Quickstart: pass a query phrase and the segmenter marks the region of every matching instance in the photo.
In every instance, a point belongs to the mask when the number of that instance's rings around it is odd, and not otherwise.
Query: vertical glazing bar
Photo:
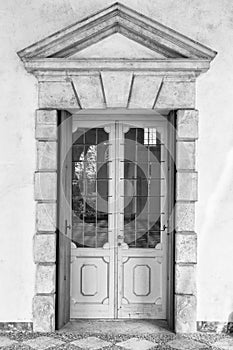
[[[147,246],[148,248],[149,241],[150,223],[150,197],[151,173],[150,155],[149,140],[149,127],[148,129],[148,135],[147,140],[148,138],[147,153],[147,159],[148,165],[147,170],[148,168],[147,175],[147,209],[148,207],[147,214]]]
[[[87,179],[86,174],[86,158],[85,153],[86,147],[85,143],[86,139],[86,132],[84,132],[83,139],[83,165],[84,169],[83,174],[83,201],[82,205],[83,207],[82,224],[82,230],[83,248],[85,245],[85,222],[86,204],[86,194],[87,188],[86,183]]]
[[[97,241],[97,226],[98,220],[97,222],[97,217],[98,207],[97,209],[98,201],[97,203],[98,195],[98,155],[97,142],[97,138],[98,128],[96,128],[95,131],[95,149],[96,153],[95,157],[95,172],[96,170],[95,179],[95,247],[97,247],[98,246]]]
[[[160,143],[158,143],[160,147],[160,178],[164,178],[164,180],[160,180],[160,213],[166,213],[163,215],[160,214],[160,242],[164,245],[166,238],[166,236],[167,232],[164,232],[164,227],[168,226],[167,225],[167,203],[168,205],[166,189],[167,179],[167,157],[166,136],[166,130],[167,124],[162,128],[160,129],[158,134],[160,139]]]
[[[117,216],[116,214],[117,223],[116,228],[117,226],[117,236],[119,236],[118,241],[118,245],[116,250],[117,274],[117,282],[118,280],[117,289],[117,316],[118,318],[118,311],[122,305],[123,279],[122,271],[123,265],[122,256],[122,252],[126,245],[124,242],[124,161],[125,151],[124,153],[125,147],[125,137],[124,133],[128,131],[128,127],[121,123],[117,122],[116,125],[117,136],[116,139],[116,150],[117,154],[116,165],[116,201],[117,205],[116,208]]]
[[[118,236],[121,232],[119,230],[119,201],[120,197],[119,188],[119,152],[120,148],[119,141],[120,143],[119,132],[119,126],[120,128],[119,122],[115,122],[114,146],[115,154],[114,159],[115,163],[115,167],[114,180],[115,184],[114,203],[115,201],[114,214],[115,221],[114,228],[114,236],[115,242],[114,256],[115,274],[114,278],[115,288],[115,304],[114,317],[118,319],[118,309],[120,294],[121,292],[119,288],[120,288],[119,278],[118,269],[119,271],[118,260],[119,256],[118,251],[119,247],[118,246]]]
[[[137,247],[137,203],[138,199],[141,200],[138,197],[138,188],[139,184],[138,171],[138,128],[136,128],[135,135],[135,155],[134,174],[134,179],[136,180],[133,180],[134,196],[136,196],[132,198],[134,198],[134,207],[135,217],[134,222],[135,240],[135,247]]]
[[[115,132],[115,124],[114,123],[107,125],[104,129],[108,134],[108,178],[109,176],[108,185],[108,238],[110,253],[110,265],[109,276],[110,280],[109,291],[110,304],[112,305],[112,310],[111,314],[115,319],[117,316],[117,306],[116,302],[117,294],[117,290],[116,261],[115,253],[116,249],[115,248],[116,244],[115,229],[116,222],[115,205],[115,174],[116,152],[115,142],[116,137]]]

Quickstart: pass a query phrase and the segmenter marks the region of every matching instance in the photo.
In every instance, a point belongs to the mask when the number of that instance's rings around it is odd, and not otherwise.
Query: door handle
[[[119,239],[123,239],[124,237],[124,236],[119,234],[117,237]]]
[[[67,235],[67,230],[69,229],[70,231],[72,227],[73,226],[69,224],[69,226],[67,223],[67,219],[65,219],[65,235]]]

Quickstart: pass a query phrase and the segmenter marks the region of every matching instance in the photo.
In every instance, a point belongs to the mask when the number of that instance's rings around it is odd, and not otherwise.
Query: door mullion
[[[118,219],[119,212],[118,205],[119,183],[119,157],[118,159],[119,151],[119,123],[115,121],[114,128],[114,170],[115,168],[114,175],[114,273],[114,308],[114,318],[118,318],[118,290],[119,286],[118,281],[118,277],[119,273],[118,268],[118,237],[117,239],[119,232],[119,217]]]
[[[117,229],[118,227],[117,239],[118,243],[117,248],[117,258],[118,280],[118,296],[117,301],[118,299],[117,317],[119,317],[120,307],[121,307],[123,295],[122,294],[123,277],[122,272],[122,266],[123,262],[122,257],[122,250],[124,246],[124,146],[124,127],[123,123],[116,123],[117,133],[117,171],[116,175],[117,189]]]

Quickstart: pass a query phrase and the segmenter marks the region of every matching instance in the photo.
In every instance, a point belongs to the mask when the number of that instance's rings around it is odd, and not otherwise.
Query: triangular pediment
[[[70,59],[95,58],[99,59],[100,58],[111,58],[111,59],[115,58],[136,59],[144,58],[153,59],[162,59],[167,58],[161,54],[150,49],[145,46],[138,43],[124,36],[119,33],[116,33],[102,40],[97,43],[90,46],[80,51],[79,51],[68,57]]]
[[[203,59],[211,60],[215,57],[216,52],[201,44],[125,6],[119,3],[116,3],[111,6],[80,21],[26,48],[18,53],[23,60],[46,58],[70,58],[74,59],[85,58],[102,58],[106,57],[113,58],[132,58],[171,59]],[[117,50],[117,46],[120,50],[114,55]]]

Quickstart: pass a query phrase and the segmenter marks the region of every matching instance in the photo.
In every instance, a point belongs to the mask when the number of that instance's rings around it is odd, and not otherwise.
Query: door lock
[[[119,234],[117,237],[119,239],[123,239],[124,237],[124,236]]]

